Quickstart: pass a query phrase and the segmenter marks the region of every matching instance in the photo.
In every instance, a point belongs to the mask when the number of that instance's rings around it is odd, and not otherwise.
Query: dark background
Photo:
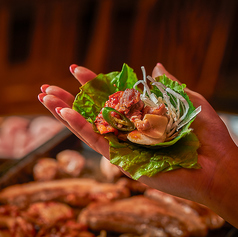
[[[190,88],[197,91],[205,96],[218,112],[238,113],[238,95],[237,91],[238,81],[238,31],[237,26],[238,14],[238,1],[234,0],[182,0],[178,1],[168,0],[96,0],[26,0],[0,0],[0,78],[1,82],[0,93],[0,116],[34,114],[45,114],[49,113],[36,98],[43,83],[58,85],[76,95],[79,85],[69,71],[69,66],[74,63],[85,66],[98,73],[107,73],[111,71],[120,71],[123,63],[127,63],[133,68],[139,77],[141,77],[141,65],[145,66],[147,74],[151,74],[153,68],[158,61],[163,64],[167,70]]]

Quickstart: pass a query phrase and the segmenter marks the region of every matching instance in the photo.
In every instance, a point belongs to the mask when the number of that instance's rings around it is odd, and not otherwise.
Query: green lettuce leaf
[[[108,134],[104,137],[108,139],[110,147],[110,162],[121,167],[126,171],[129,172],[133,179],[138,179],[140,176],[145,175],[150,177],[159,172],[163,172],[181,168],[200,168],[200,166],[197,162],[197,150],[199,146],[199,142],[196,136],[189,128],[193,120],[192,120],[182,128],[178,136],[171,141],[162,143],[147,147],[125,142],[120,142],[114,134]],[[80,91],[76,97],[72,108],[77,111],[88,121],[92,123],[101,110],[110,95],[118,91],[123,91],[128,88],[133,88],[134,85],[138,80],[136,75],[130,67],[125,63],[122,68],[121,72],[113,72],[106,74],[100,74],[95,78],[84,85],[80,87]],[[186,99],[189,104],[189,110],[187,116],[189,116],[195,109],[187,94],[183,91],[186,85],[173,81],[164,75],[155,79],[182,95]],[[152,86],[151,91],[157,96],[162,96],[160,91],[154,86]]]
[[[137,81],[136,75],[131,68],[124,64],[122,68],[121,72],[112,72],[105,75],[104,74],[100,74],[94,79],[88,82],[80,88],[80,92],[77,95],[73,104],[73,109],[77,111],[87,120],[92,123],[108,99],[108,96],[118,91],[123,91],[128,88],[131,89]]]
[[[157,149],[153,149],[145,147],[141,147],[133,144],[121,143],[117,140],[115,136],[109,135],[105,137],[109,140],[110,148],[110,162],[121,167],[126,171],[130,173],[131,177],[136,180],[143,175],[150,177],[154,175],[159,172],[164,172],[181,168],[192,168],[197,169],[201,167],[197,162],[197,150],[199,146],[199,141],[194,133],[190,133],[186,136],[185,136],[172,146],[168,147],[164,147]]]

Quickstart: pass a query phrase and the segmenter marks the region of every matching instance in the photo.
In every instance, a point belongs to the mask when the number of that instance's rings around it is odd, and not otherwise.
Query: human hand
[[[225,125],[213,108],[203,96],[185,87],[185,91],[196,108],[201,105],[202,110],[191,125],[200,142],[200,147],[198,150],[198,162],[202,168],[198,170],[185,169],[181,169],[170,172],[159,174],[152,178],[142,177],[141,181],[144,182],[153,187],[172,194],[201,203],[209,207],[215,212],[221,216],[226,220],[238,228],[238,206],[237,202],[238,194],[237,186],[238,178],[237,172],[238,166],[237,157],[238,153],[238,149],[231,137]],[[152,76],[155,77],[164,74],[173,80],[179,81],[165,70],[161,64],[157,64],[153,71]]]
[[[80,139],[93,149],[104,156],[109,158],[109,148],[108,141],[102,136],[94,132],[91,124],[86,121],[79,113],[72,109],[72,105],[75,97],[70,93],[56,86],[50,86],[46,84],[41,87],[42,94],[41,92],[38,97],[43,104],[51,113]],[[75,64],[70,67],[71,72],[79,82],[82,85],[96,76],[96,74],[89,70],[83,67],[77,67]]]
[[[197,170],[187,169],[180,169],[164,173],[160,173],[152,177],[143,176],[139,180],[149,186],[174,195],[192,200],[206,205],[222,216],[226,216],[226,211],[218,209],[221,204],[226,206],[231,197],[228,194],[225,199],[223,193],[229,183],[230,192],[235,190],[236,182],[238,178],[235,172],[238,168],[234,161],[234,156],[237,155],[237,148],[230,136],[226,127],[212,107],[201,95],[186,88],[185,91],[189,96],[195,107],[202,106],[202,111],[191,125],[201,144],[198,150],[198,162],[203,167]],[[109,159],[109,146],[107,140],[100,135],[94,132],[91,124],[87,122],[79,113],[71,109],[74,99],[73,95],[58,87],[54,86],[43,85],[41,88],[42,92],[39,96],[39,100],[49,109],[54,116],[68,127],[74,134],[96,151]],[[97,75],[85,68],[72,65],[71,71],[77,80],[82,84],[94,78]],[[164,74],[173,80],[178,80],[168,73],[161,64],[157,64],[153,71],[152,78]]]

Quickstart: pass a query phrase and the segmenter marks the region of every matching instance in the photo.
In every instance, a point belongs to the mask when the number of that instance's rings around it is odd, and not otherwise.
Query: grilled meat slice
[[[90,233],[87,229],[87,227],[82,225],[74,220],[69,220],[65,222],[64,223],[60,222],[53,226],[42,226],[36,236],[37,237],[81,237],[97,237],[92,233]]]
[[[22,157],[31,151],[38,147],[52,137],[61,130],[64,126],[60,122],[53,118],[49,116],[38,116],[32,120],[28,118],[17,116],[10,116],[1,120],[0,140],[0,156],[7,158],[18,158]]]
[[[219,216],[206,207],[193,201],[187,200],[167,194],[162,192],[155,189],[146,189],[145,196],[149,197],[157,201],[159,205],[163,205],[165,207],[179,219],[182,221],[184,221],[188,229],[192,236],[199,236],[199,237],[207,235],[208,229],[212,229],[219,228],[224,224],[224,220]]]
[[[58,161],[59,169],[62,173],[66,174],[70,177],[78,177],[82,171],[85,166],[86,161],[84,156],[81,155],[78,151],[72,150],[66,149],[68,150],[64,150],[58,153],[56,157],[57,161]]]
[[[121,98],[120,98],[119,102],[115,107],[116,110],[126,115],[130,118],[133,114],[141,114],[141,110],[143,109],[144,105],[140,98],[140,92],[134,89],[126,89],[123,93]]]
[[[85,158],[78,151],[72,150],[67,149],[60,152],[56,155],[56,159],[47,157],[45,157],[38,159],[38,160],[34,166],[33,171],[33,176],[35,181],[48,181],[56,179],[70,177],[75,177],[73,178],[79,177],[85,166],[86,161]]]
[[[11,204],[16,205],[22,208],[26,207],[30,204],[35,202],[46,201],[60,201],[74,206],[78,206],[82,207],[88,205],[92,201],[105,201],[123,198],[130,196],[130,191],[126,188],[119,185],[108,183],[101,183],[96,181],[96,180],[84,178],[73,178],[69,179],[54,180],[43,182],[31,182],[29,183],[10,186],[4,189],[0,193],[0,203],[7,203]]]
[[[119,179],[116,183],[118,185],[120,185],[127,188],[131,191],[132,195],[136,195],[143,194],[148,188],[148,186],[136,180],[131,179],[126,177],[123,177]]]
[[[34,227],[32,223],[26,220],[21,216],[22,214],[21,210],[17,207],[12,205],[2,205],[4,206],[0,206],[0,229],[7,230],[2,233],[8,234],[7,233],[12,237],[32,237],[36,235]],[[1,230],[0,232],[0,236],[2,236]]]
[[[74,218],[74,213],[72,208],[67,205],[63,203],[55,202],[38,202],[30,205],[26,211],[24,211],[24,218],[35,224],[39,226],[52,226],[56,224],[57,222]]]
[[[78,221],[83,224],[88,225],[92,230],[96,231],[103,230],[121,233],[130,233],[138,235],[147,234],[146,236],[158,236],[165,237],[169,236],[176,237],[188,236],[188,233],[183,223],[174,217],[164,208],[158,205],[156,201],[148,198],[142,195],[140,195],[120,200],[116,200],[111,202],[105,203],[95,203],[91,204],[87,207],[79,214]]]
[[[6,205],[0,206],[0,236],[3,237],[56,237],[94,237],[96,236],[88,231],[88,227],[77,222],[75,218],[76,216],[72,208],[65,204],[56,202],[41,202],[32,204],[28,209],[24,210],[19,209],[17,206],[10,205]]]
[[[58,178],[58,164],[56,160],[52,158],[48,158],[46,157],[38,160],[33,169],[33,174],[34,180],[39,181],[45,181],[54,180],[54,179]]]
[[[109,100],[105,102],[104,108],[105,107],[109,107],[113,108],[119,112],[123,114],[129,118],[133,116],[139,117],[141,120],[141,111],[144,107],[144,103],[140,100],[140,92],[134,89],[127,89],[124,91],[119,91],[109,96]],[[102,115],[102,109],[94,121],[97,128],[100,133],[103,134],[111,132],[115,132],[118,130],[114,128],[111,125],[106,122]]]
[[[103,156],[102,155],[100,162],[100,170],[104,177],[105,177],[106,181],[112,182],[116,180],[123,175],[122,171],[116,166],[112,164],[111,164],[109,160]]]

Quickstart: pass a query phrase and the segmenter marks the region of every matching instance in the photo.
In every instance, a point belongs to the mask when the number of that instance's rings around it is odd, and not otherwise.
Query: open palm
[[[202,106],[202,110],[194,121],[191,126],[196,134],[200,142],[200,147],[198,150],[198,163],[203,167],[197,170],[187,169],[180,169],[164,173],[160,173],[150,178],[143,175],[139,180],[149,186],[171,194],[199,202],[208,206],[216,212],[227,219],[233,218],[227,215],[227,208],[220,210],[220,205],[229,200],[230,196],[225,197],[219,193],[224,192],[224,188],[229,184],[228,190],[234,190],[237,184],[233,182],[238,168],[238,164],[232,160],[235,154],[237,157],[237,148],[230,136],[226,127],[209,103],[199,94],[188,89],[185,89],[195,107]],[[41,88],[42,92],[39,96],[39,99],[52,114],[75,134],[80,139],[96,151],[109,159],[109,148],[108,141],[102,136],[94,132],[91,124],[86,121],[79,113],[71,109],[75,97],[68,92],[56,86],[43,85]],[[80,84],[84,84],[96,76],[93,72],[85,68],[72,65],[71,71]],[[178,80],[168,73],[161,64],[157,64],[152,73],[153,77],[165,74],[173,80]]]

